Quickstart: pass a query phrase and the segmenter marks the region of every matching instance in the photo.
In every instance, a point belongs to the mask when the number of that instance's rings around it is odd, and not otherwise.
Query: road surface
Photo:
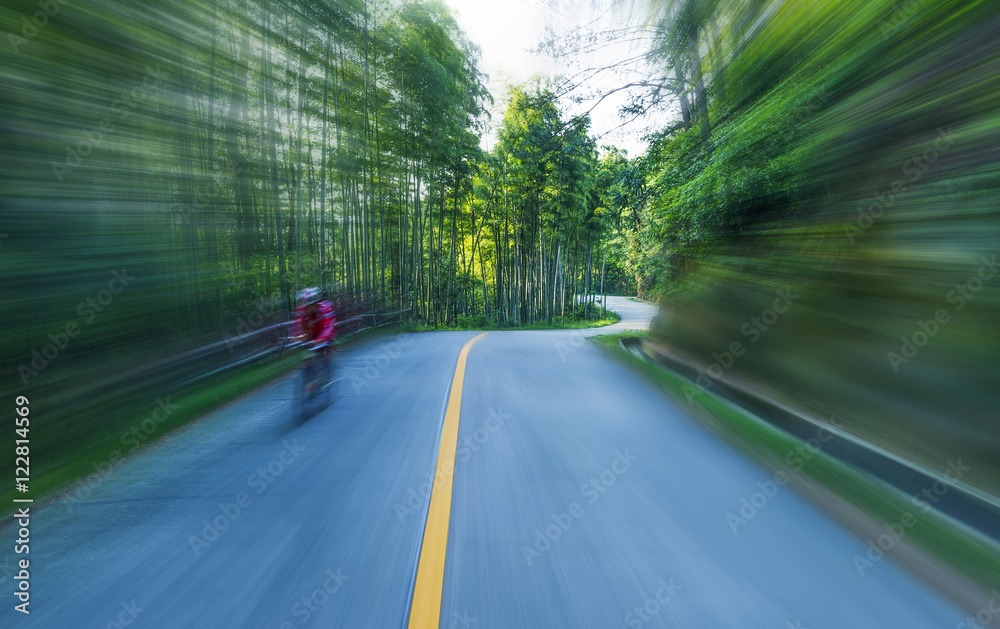
[[[470,347],[464,374],[440,601],[439,626],[483,629],[652,627],[861,629],[891,627],[952,629],[967,615],[885,559],[859,574],[854,557],[866,553],[866,541],[857,539],[789,489],[767,484],[772,475],[752,464],[682,413],[657,391],[582,338],[595,330],[491,332]],[[14,611],[14,525],[0,529],[6,557],[0,627],[242,627],[292,629],[297,627],[400,628],[407,622],[425,527],[425,517],[448,399],[460,351],[477,333],[437,332],[383,338],[341,353],[335,404],[301,425],[293,419],[293,379],[279,380],[112,466],[94,462],[106,475],[89,488],[31,513],[30,617]],[[645,327],[653,307],[616,297],[609,305],[625,315],[617,329]],[[758,507],[735,532],[729,514],[738,515],[745,499]]]

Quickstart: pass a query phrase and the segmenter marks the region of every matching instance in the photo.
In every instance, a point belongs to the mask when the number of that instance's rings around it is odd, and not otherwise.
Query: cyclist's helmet
[[[303,307],[316,303],[320,300],[321,295],[319,289],[315,287],[307,287],[298,291],[296,298],[298,306]]]

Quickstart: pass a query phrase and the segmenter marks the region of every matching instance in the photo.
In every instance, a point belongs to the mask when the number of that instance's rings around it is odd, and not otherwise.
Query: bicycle
[[[331,401],[331,391],[333,384],[333,348],[325,344],[320,346],[312,346],[307,348],[309,354],[301,365],[298,386],[298,402],[297,409],[300,420],[304,421],[329,405]],[[289,347],[304,346],[302,342],[292,342]]]

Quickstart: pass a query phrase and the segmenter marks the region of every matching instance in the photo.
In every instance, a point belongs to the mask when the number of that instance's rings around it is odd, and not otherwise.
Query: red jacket
[[[310,315],[307,308],[296,308],[292,324],[292,337],[307,336],[317,344],[332,342],[335,337],[335,327],[336,319],[331,301],[323,301],[317,302],[317,306]]]

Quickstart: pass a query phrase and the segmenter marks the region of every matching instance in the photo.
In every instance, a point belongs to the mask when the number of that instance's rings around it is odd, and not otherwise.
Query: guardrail
[[[388,313],[368,313],[355,316],[336,323],[336,328],[338,336],[342,338],[356,333],[400,322],[404,320],[403,314],[411,312],[411,307],[394,312]],[[354,327],[359,324],[363,325],[367,321],[369,325],[362,327]]]
[[[238,336],[228,336],[222,341],[189,352],[201,360],[202,367],[206,358],[214,352],[219,352],[224,348],[232,352],[234,347],[239,347],[241,356],[235,360],[195,375],[179,383],[177,387],[183,387],[220,374],[234,368],[281,353],[285,346],[284,341],[287,336],[288,321],[284,321]],[[361,332],[401,322],[405,319],[404,314],[412,310],[408,308],[390,313],[366,313],[335,322],[335,328],[338,338],[343,339]]]
[[[832,434],[832,439],[822,447],[825,453],[877,478],[908,495],[917,495],[939,483],[948,488],[943,494],[936,492],[934,508],[966,526],[972,531],[995,543],[1000,542],[1000,506],[996,498],[960,481],[954,481],[905,459],[839,428],[818,421],[780,402],[762,396],[744,383],[728,378],[714,378],[712,392],[746,410],[760,419],[804,442],[816,434],[820,426]],[[623,349],[651,360],[690,380],[693,388],[703,366],[676,354],[661,346],[638,338],[619,341]]]
[[[132,387],[137,381],[163,392],[171,392],[250,363],[279,354],[283,351],[289,322],[281,321],[239,335],[223,334],[222,340],[140,365],[121,370],[82,390],[66,386],[58,387],[68,398],[62,402],[72,401],[69,396],[83,397],[91,402],[117,397],[123,389]],[[375,312],[356,315],[336,323],[338,338],[347,338],[357,333],[403,321],[410,308],[388,313]]]

